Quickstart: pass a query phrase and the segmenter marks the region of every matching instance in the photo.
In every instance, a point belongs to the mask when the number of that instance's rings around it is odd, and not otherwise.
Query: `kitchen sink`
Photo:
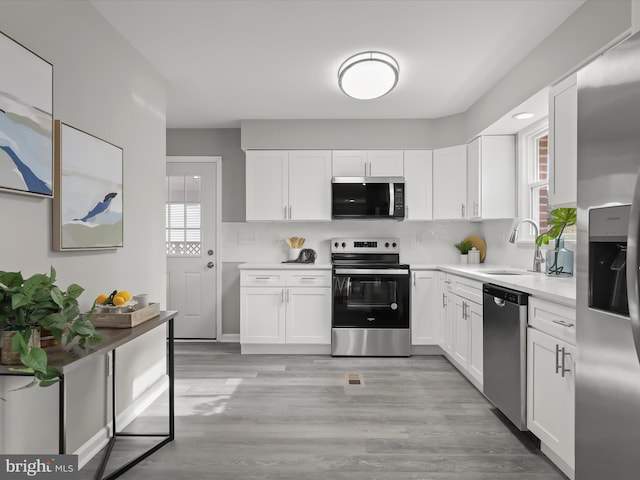
[[[498,269],[494,270],[487,270],[480,272],[489,275],[530,275],[536,272],[531,272],[527,271],[511,269]]]

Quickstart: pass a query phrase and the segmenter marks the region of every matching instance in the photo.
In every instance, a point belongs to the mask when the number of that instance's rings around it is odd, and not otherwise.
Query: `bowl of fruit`
[[[96,299],[96,308],[98,312],[113,313],[119,313],[131,311],[135,308],[135,301],[133,301],[130,293],[125,290],[117,291],[119,290],[115,290],[109,294],[100,294]]]

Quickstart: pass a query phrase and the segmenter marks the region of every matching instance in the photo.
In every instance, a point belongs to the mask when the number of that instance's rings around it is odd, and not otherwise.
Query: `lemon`
[[[126,301],[122,295],[118,294],[113,297],[113,305],[120,306],[125,304],[126,302]]]
[[[109,295],[105,294],[100,294],[96,299],[96,303],[102,305],[104,305],[106,301],[109,297]]]
[[[125,302],[127,302],[131,300],[132,296],[129,291],[124,290],[122,290],[118,292],[118,295],[122,296],[125,300]]]

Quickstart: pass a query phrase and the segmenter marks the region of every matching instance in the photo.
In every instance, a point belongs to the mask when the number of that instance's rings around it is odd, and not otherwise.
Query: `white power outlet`
[[[256,238],[255,234],[238,234],[238,236],[237,241],[238,245],[255,245],[256,243]]]

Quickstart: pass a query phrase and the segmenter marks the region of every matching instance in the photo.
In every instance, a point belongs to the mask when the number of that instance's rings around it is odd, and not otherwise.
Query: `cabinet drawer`
[[[479,304],[482,305],[483,300],[482,287],[482,282],[479,281],[457,276],[451,276],[453,288],[453,292],[461,297]]]
[[[277,272],[279,271],[252,270],[241,272],[241,286],[284,286],[286,282],[286,271]]]
[[[287,286],[295,287],[298,286],[321,287],[331,287],[331,271],[311,270],[301,270],[299,271],[288,271]]]
[[[528,309],[528,324],[537,329],[552,336],[565,341],[575,346],[575,333],[576,313],[575,308],[565,306],[539,299],[534,297],[530,297]]]

